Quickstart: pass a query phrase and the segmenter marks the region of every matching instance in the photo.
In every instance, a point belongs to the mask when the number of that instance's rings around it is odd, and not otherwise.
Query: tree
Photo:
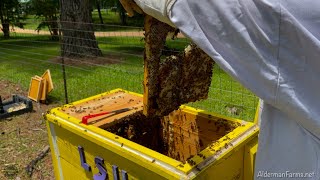
[[[31,12],[35,14],[38,18],[44,18],[38,26],[36,30],[39,31],[45,27],[48,27],[50,33],[53,40],[57,40],[59,39],[58,35],[58,24],[57,19],[58,21],[59,5],[59,0],[32,0],[29,2],[32,8],[31,7]]]
[[[127,25],[127,17],[125,9],[123,7],[119,1],[117,1],[117,8],[119,11],[119,13],[121,25],[125,25],[123,26]]]
[[[100,0],[96,0],[96,7],[98,11],[100,22],[102,24],[104,24],[101,12],[101,6],[100,5],[101,1]]]
[[[9,38],[10,36],[10,24],[13,25],[20,26],[18,27],[23,27],[23,24],[19,22],[22,19],[20,10],[21,6],[20,2],[17,0],[1,0],[0,3],[0,17],[1,25],[2,25],[1,29],[5,38]]]
[[[61,30],[63,35],[62,46],[62,55],[66,57],[83,57],[88,55],[91,56],[102,56],[102,53],[98,46],[94,33],[94,27],[92,21],[92,5],[90,0],[60,0],[61,22]]]

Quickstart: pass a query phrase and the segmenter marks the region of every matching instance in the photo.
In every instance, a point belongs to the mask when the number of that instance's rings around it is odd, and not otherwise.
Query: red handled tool
[[[111,114],[117,114],[125,112],[131,110],[130,108],[125,108],[121,109],[112,111],[99,113],[97,114],[93,114],[85,116],[82,117],[82,123],[86,125],[88,124],[88,119],[104,115]]]

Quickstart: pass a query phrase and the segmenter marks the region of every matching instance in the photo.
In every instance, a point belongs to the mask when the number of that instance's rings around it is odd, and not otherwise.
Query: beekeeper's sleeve
[[[182,0],[177,0],[168,12],[168,17],[183,33],[189,37],[208,54],[227,72],[262,99],[264,100],[264,108],[262,112],[262,125],[259,140],[259,151],[257,157],[257,170],[290,171],[315,173],[312,179],[318,179],[320,175],[320,57],[320,1],[308,0],[303,1],[295,0],[212,0],[208,1]]]
[[[290,1],[242,0],[216,0],[208,1],[178,0],[169,13],[169,18],[182,32],[188,36],[215,60],[222,68],[261,98],[268,103],[291,116],[292,120],[296,121],[313,135],[319,138],[320,134],[320,58],[320,1],[307,0],[303,1],[294,0]]]
[[[261,116],[261,130],[259,140],[259,149],[256,162],[258,171],[268,170],[275,171],[297,171],[315,173],[312,179],[319,179],[320,163],[320,27],[320,1],[309,0],[190,0],[136,0],[143,4],[148,1],[148,13],[155,16],[163,22],[169,21],[212,57],[220,67],[259,97],[265,101]]]

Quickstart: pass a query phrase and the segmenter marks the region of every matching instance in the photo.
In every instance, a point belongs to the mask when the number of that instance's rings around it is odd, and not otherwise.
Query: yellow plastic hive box
[[[106,130],[123,123],[122,118],[135,113],[142,111],[142,95],[117,89],[112,91],[101,94],[53,109],[46,114],[50,145],[56,179],[153,179],[215,179],[219,180],[238,179],[249,180],[253,178],[255,156],[257,149],[258,133],[259,129],[256,124],[226,117],[185,106],[167,116],[162,119],[162,136],[166,138],[162,142],[167,142],[166,153],[157,152],[130,140],[133,135],[129,135],[127,139],[117,135],[121,128],[112,133]],[[111,114],[91,119],[87,125],[82,123],[82,117],[87,115],[120,109],[123,108],[130,108],[130,110],[115,115]],[[145,135],[146,139],[152,139],[152,132],[147,130],[139,135]],[[132,131],[130,121],[126,121],[127,125],[125,132],[127,134]],[[145,143],[158,144],[156,139]],[[142,128],[148,129],[150,127],[142,125]],[[134,135],[139,134],[138,129]]]

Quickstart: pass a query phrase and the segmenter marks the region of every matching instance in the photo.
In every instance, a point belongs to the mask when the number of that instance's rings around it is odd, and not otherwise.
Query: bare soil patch
[[[102,65],[115,64],[119,64],[123,62],[123,56],[117,55],[113,55],[109,54],[111,55],[105,55],[101,57],[80,57],[68,58],[64,58],[64,62],[66,65],[75,66],[91,66]],[[50,60],[51,61],[55,63],[60,64],[62,63],[62,60],[60,56],[58,57],[56,57]]]
[[[50,152],[40,161],[36,165],[31,178],[27,174],[25,168],[32,160],[36,158],[39,153],[48,143],[48,136],[45,122],[42,117],[42,113],[57,105],[46,105],[33,103],[33,112],[27,113],[17,116],[11,117],[6,119],[0,120],[0,179],[47,179],[54,179],[53,169]],[[4,80],[0,80],[0,94],[4,100],[11,98],[12,94],[17,94],[25,96],[27,95],[27,91],[22,89],[19,85]]]

